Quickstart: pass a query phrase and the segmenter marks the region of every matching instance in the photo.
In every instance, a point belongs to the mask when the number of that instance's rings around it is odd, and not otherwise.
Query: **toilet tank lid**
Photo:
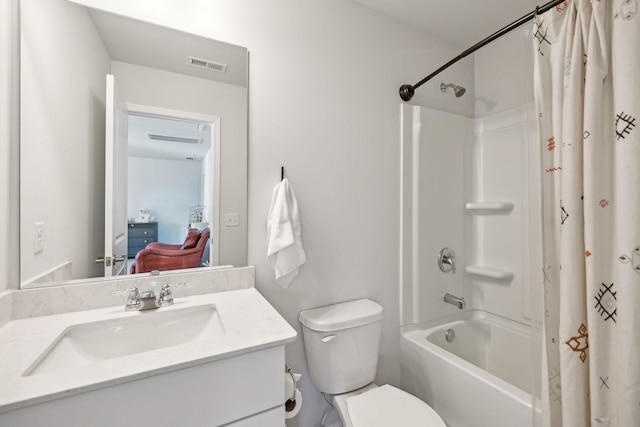
[[[383,318],[383,307],[368,298],[351,301],[327,306],[308,310],[301,312],[299,319],[302,324],[312,330],[323,332],[333,331],[355,327],[379,321]]]

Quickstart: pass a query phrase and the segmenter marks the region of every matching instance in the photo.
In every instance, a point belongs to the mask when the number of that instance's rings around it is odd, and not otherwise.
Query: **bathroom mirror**
[[[246,48],[89,8],[68,0],[20,0],[21,15],[20,198],[20,271],[22,288],[51,285],[105,276],[105,263],[97,264],[96,259],[105,256],[105,222],[112,215],[104,210],[110,203],[120,206],[113,211],[126,231],[116,236],[129,245],[132,238],[130,230],[138,224],[157,229],[154,241],[181,245],[185,240],[188,228],[209,228],[211,233],[208,265],[247,265],[247,167],[248,53]],[[112,167],[118,174],[119,190],[105,191],[105,175],[112,172],[105,165],[107,114],[107,75],[112,75],[127,113],[122,113],[117,129],[121,134],[129,117],[130,131],[124,133],[126,156]],[[123,272],[128,273],[135,253],[115,253],[122,257]],[[142,143],[134,145],[134,139],[141,139]]]

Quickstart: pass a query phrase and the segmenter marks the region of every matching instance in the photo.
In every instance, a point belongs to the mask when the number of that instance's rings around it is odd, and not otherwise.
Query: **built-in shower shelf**
[[[514,277],[514,273],[511,271],[506,269],[479,265],[472,266],[467,266],[465,270],[466,272],[474,275],[486,277],[494,279],[505,280],[510,280]]]
[[[508,213],[513,209],[514,205],[512,202],[473,202],[465,204],[465,210],[476,213]]]

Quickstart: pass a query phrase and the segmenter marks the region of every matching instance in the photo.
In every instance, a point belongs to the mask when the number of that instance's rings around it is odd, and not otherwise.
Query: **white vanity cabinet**
[[[121,306],[110,306],[96,309],[14,320],[0,327],[0,427],[200,427],[219,426],[250,427],[284,427],[284,411],[285,344],[295,341],[298,334],[254,288],[178,297],[173,305],[143,312],[127,311]]]
[[[284,427],[284,409],[283,405],[284,387],[283,375],[284,357],[284,346],[277,346],[160,374],[34,405],[29,406],[0,414],[0,426],[13,427],[134,427],[203,427],[207,426],[262,427]]]

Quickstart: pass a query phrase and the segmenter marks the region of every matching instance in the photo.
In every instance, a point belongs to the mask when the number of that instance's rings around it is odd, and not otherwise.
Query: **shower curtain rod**
[[[399,94],[403,101],[410,101],[413,96],[416,89],[449,67],[465,57],[498,38],[532,19],[537,15],[543,13],[560,4],[567,0],[553,0],[541,6],[539,6],[533,11],[499,30],[483,40],[464,51],[462,53],[445,64],[413,86],[408,84],[402,85],[399,90]]]

